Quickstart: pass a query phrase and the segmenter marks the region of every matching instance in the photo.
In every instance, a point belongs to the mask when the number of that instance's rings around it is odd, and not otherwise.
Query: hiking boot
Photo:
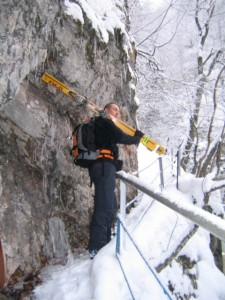
[[[91,259],[93,259],[96,255],[98,251],[95,249],[91,250],[89,250],[90,258]]]

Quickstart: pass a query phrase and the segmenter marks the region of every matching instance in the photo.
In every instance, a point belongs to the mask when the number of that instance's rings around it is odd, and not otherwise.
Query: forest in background
[[[225,25],[225,5],[223,1],[207,0],[170,0],[158,2],[159,6],[154,5],[154,1],[145,1],[141,3],[137,1],[129,1],[131,35],[135,38],[138,56],[137,63],[137,73],[138,77],[137,94],[140,101],[140,106],[138,116],[138,121],[142,130],[143,130],[173,151],[180,147],[183,153],[182,164],[185,170],[200,177],[204,177],[210,173],[215,180],[224,179],[224,141],[224,119],[224,103],[225,49],[225,35],[223,34]]]

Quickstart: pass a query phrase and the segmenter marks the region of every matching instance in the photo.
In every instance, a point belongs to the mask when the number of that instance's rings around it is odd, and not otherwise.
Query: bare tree
[[[132,29],[135,37],[138,51],[138,58],[137,71],[139,76],[138,95],[142,100],[142,105],[140,111],[143,116],[142,129],[147,133],[152,134],[152,128],[156,133],[158,128],[165,124],[166,134],[171,134],[168,129],[170,124],[178,129],[173,137],[178,138],[180,127],[179,114],[181,119],[187,118],[182,134],[187,134],[182,162],[183,168],[199,177],[204,177],[213,171],[215,183],[211,190],[205,195],[204,208],[213,211],[208,205],[210,197],[210,193],[225,186],[225,182],[220,174],[222,159],[225,153],[225,107],[224,102],[225,56],[223,29],[225,24],[224,19],[225,9],[221,1],[211,0],[174,0],[157,15],[148,13],[146,9],[138,11],[134,17],[138,19]],[[196,230],[189,232],[181,244],[177,246],[176,251],[156,268],[159,271],[169,264],[179,252]],[[218,252],[218,248],[213,251]],[[158,132],[162,135],[162,131]]]
[[[199,47],[197,55],[197,88],[193,97],[194,101],[194,105],[190,120],[189,134],[185,148],[183,161],[182,162],[185,169],[190,171],[198,176],[204,177],[217,166],[221,155],[221,141],[224,135],[224,120],[218,121],[218,115],[224,116],[224,114],[219,114],[218,110],[222,110],[221,101],[221,92],[220,90],[223,84],[225,67],[225,59],[224,61],[225,48],[221,47],[212,43],[212,36],[210,36],[210,31],[212,26],[215,21],[216,4],[216,0],[210,0],[204,1],[196,0],[195,14],[194,17],[199,39]],[[201,144],[204,140],[206,142],[206,146],[202,149]],[[209,111],[205,109],[206,105],[211,107]],[[202,127],[204,124],[204,130]]]

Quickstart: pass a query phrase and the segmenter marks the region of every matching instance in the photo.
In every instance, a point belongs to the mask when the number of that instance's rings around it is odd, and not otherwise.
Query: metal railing
[[[154,168],[158,168],[157,172],[155,172],[154,176],[155,177],[150,179],[149,184],[159,185],[160,189],[163,190],[165,186],[168,182],[170,183],[175,181],[176,179],[176,186],[178,190],[179,188],[179,177],[181,173],[181,159],[180,161],[181,153],[180,155],[181,150],[179,147],[175,156],[172,155],[168,156],[160,156],[158,157],[146,167],[143,169],[133,173],[135,175],[137,175],[145,171],[150,168],[152,169]]]
[[[142,253],[141,249],[140,249],[129,231],[126,226],[126,183],[134,187],[143,193],[146,194],[156,200],[175,211],[186,218],[190,220],[197,225],[205,229],[220,239],[225,241],[225,221],[219,217],[216,216],[192,204],[183,201],[178,199],[174,199],[168,198],[156,192],[151,189],[151,185],[147,185],[142,182],[141,179],[133,175],[128,174],[123,171],[117,172],[117,177],[121,179],[120,184],[120,215],[118,216],[117,227],[116,254],[125,279],[131,295],[133,300],[135,300],[134,294],[130,283],[128,278],[124,270],[122,262],[120,256],[121,248],[125,250],[125,235],[127,235],[138,252],[140,256],[144,261],[169,299],[172,299],[170,294],[168,290],[163,285],[159,279],[155,271],[152,269],[147,260]],[[178,180],[180,172],[177,166],[177,183],[176,181],[177,188],[179,187]],[[129,203],[134,203],[138,199],[137,197]],[[162,163],[160,163],[161,167],[161,170],[163,170]],[[162,182],[161,174],[160,176],[161,184],[164,180]]]
[[[117,218],[117,224],[116,245],[116,255],[127,285],[131,296],[133,300],[135,300],[135,296],[130,283],[129,280],[128,276],[127,276],[120,256],[121,250],[122,249],[120,248],[125,249],[125,234],[127,235],[132,243],[136,249],[139,255],[160,286],[165,294],[167,295],[168,299],[172,300],[170,293],[167,288],[163,285],[154,269],[152,268],[139,247],[132,236],[131,232],[127,229],[126,224],[126,209],[129,205],[138,200],[143,193],[138,195],[138,196],[131,201],[127,206],[126,203],[126,186],[121,179],[120,184],[120,213]]]
[[[124,231],[127,235],[136,249],[143,261],[155,278],[159,285],[162,289],[165,294],[167,295],[168,299],[172,300],[172,298],[169,291],[167,289],[162,283],[154,270],[150,265],[148,261],[145,257],[135,241],[132,237],[131,233],[130,233],[120,215],[118,215],[117,222],[117,234],[116,251],[116,255],[118,259],[126,281],[133,300],[135,300],[134,292],[132,290],[131,283],[130,285],[129,280],[124,270],[122,262],[120,258],[120,254],[121,248],[120,238],[121,226],[122,226]]]
[[[205,229],[215,236],[221,240],[225,241],[225,220],[222,219],[198,207],[193,204],[187,203],[181,200],[168,198],[161,194],[157,193],[151,189],[151,186],[148,186],[141,181],[141,179],[135,176],[128,174],[123,171],[117,172],[117,177],[121,179],[124,182],[132,186],[158,201],[168,207],[175,211],[186,218],[190,220],[197,225]],[[124,195],[122,199],[127,198]],[[124,211],[121,215],[125,215]],[[124,186],[123,189],[124,191]]]

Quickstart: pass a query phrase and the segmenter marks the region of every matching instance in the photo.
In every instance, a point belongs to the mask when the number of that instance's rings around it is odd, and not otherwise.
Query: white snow
[[[65,0],[65,4],[67,8],[66,11],[67,14],[72,16],[74,19],[78,20],[83,24],[84,24],[84,20],[82,11],[80,7],[80,6],[75,3],[68,1],[70,0]]]
[[[115,1],[111,0],[94,0],[96,1],[88,0],[77,0],[76,4],[72,2],[69,2],[69,0],[65,0],[66,9],[66,13],[74,17],[74,19],[79,20],[83,25],[84,21],[84,13],[90,21],[97,34],[102,41],[106,43],[110,42],[109,41],[109,33],[114,34],[114,29],[120,29],[126,38],[126,44],[123,46],[125,47],[129,46],[130,42],[126,31],[124,23],[125,21],[125,17],[120,8],[123,6],[120,0]]]
[[[70,253],[68,264],[63,267],[46,267],[45,272],[49,278],[44,280],[43,284],[37,287],[34,292],[37,300],[130,300],[132,297],[128,288],[116,256],[116,237],[110,243],[100,250],[94,260],[90,260],[87,252],[74,256]],[[152,268],[156,267],[172,254],[180,242],[193,227],[194,224],[170,209],[145,195],[139,203],[131,211],[126,220],[127,226],[133,238]],[[215,265],[213,256],[209,247],[209,232],[199,228],[178,255],[186,255],[195,264],[188,270],[184,271],[181,265],[175,260],[158,274],[159,281],[168,289],[168,281],[177,295],[184,299],[184,294],[192,294],[191,299],[208,300],[206,299],[221,300],[225,299],[225,276]],[[140,258],[130,240],[126,237],[124,242],[125,248],[121,248],[120,258],[132,290],[135,299],[146,300],[163,300],[168,298],[155,278]],[[179,195],[186,204],[192,202],[194,197],[198,205],[202,204],[203,193],[202,188],[202,179],[196,179],[189,174],[182,173],[179,192],[177,191],[175,181],[172,176],[163,193],[168,193],[175,198]],[[142,145],[138,148],[140,172],[139,176],[145,184],[154,185],[154,189],[160,191],[159,181],[155,180],[152,184],[152,179],[158,172],[158,168],[155,162],[157,155],[146,150]],[[190,273],[196,280],[196,290],[191,284]],[[177,299],[173,294],[171,299]],[[147,164],[152,167],[146,168]],[[172,160],[168,156],[168,161]],[[219,201],[217,197],[217,206]],[[167,167],[168,177],[169,172]]]

